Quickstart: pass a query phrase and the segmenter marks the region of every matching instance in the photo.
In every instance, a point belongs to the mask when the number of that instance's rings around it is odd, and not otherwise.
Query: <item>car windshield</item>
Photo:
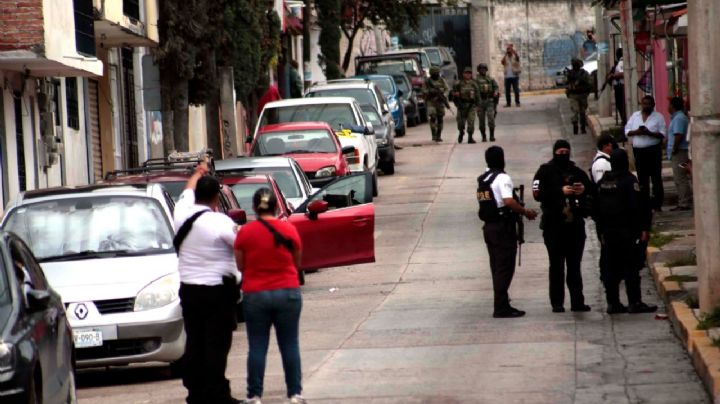
[[[236,169],[226,170],[227,173],[231,175],[234,173],[242,174],[243,173],[270,174],[277,184],[285,198],[298,198],[302,197],[299,184],[290,167],[244,167]],[[241,199],[236,196],[237,200]]]
[[[18,207],[10,212],[3,229],[17,233],[29,246],[39,261],[68,256],[95,258],[99,255],[106,256],[163,253],[172,252],[173,229],[161,205],[156,200],[144,197],[122,196],[95,196],[91,197],[71,197],[30,204]]]
[[[335,153],[337,149],[333,138],[334,134],[326,130],[306,130],[302,131],[276,132],[265,133],[259,136],[253,148],[253,156],[273,156],[296,153]]]
[[[306,94],[306,98],[319,97],[349,97],[353,98],[361,105],[375,105],[375,99],[372,90],[364,88],[357,88],[353,89],[345,88],[339,88],[335,89],[322,89],[312,90]]]
[[[229,185],[241,208],[245,210],[248,220],[255,220],[255,214],[253,210],[253,197],[256,191],[262,188],[271,188],[270,183],[238,183]]]
[[[342,104],[310,104],[265,108],[262,113],[262,117],[260,123],[260,127],[272,124],[294,122],[320,121],[330,124],[333,129],[339,130],[341,126],[345,128],[355,125],[359,125],[352,110],[352,106],[346,102]]]
[[[409,95],[410,91],[410,87],[409,83],[404,76],[394,76],[394,80],[400,91],[402,91],[404,94]]]
[[[373,78],[371,81],[377,85],[381,90],[383,94],[387,96],[394,95],[395,91],[392,79],[388,77],[382,77],[380,78]]]
[[[425,51],[429,59],[431,64],[434,66],[438,66],[442,65],[442,60],[441,55],[439,49],[426,49]]]
[[[375,108],[371,107],[363,107],[362,110],[364,116],[366,120],[370,122],[375,127],[381,126],[382,125],[380,116],[379,115]]]
[[[419,69],[417,67],[417,61],[412,59],[390,59],[386,60],[373,60],[363,61],[358,64],[357,70],[357,74],[385,74],[389,75],[398,74],[403,74],[407,73],[416,74]]]

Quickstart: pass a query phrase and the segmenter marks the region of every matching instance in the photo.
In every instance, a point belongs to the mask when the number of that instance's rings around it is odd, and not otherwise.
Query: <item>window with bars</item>
[[[80,129],[80,125],[78,101],[78,93],[77,78],[73,77],[68,77],[65,79],[66,85],[66,102],[67,124],[70,128],[78,130]]]
[[[135,20],[140,20],[140,0],[123,0],[123,14],[128,17]]]
[[[16,135],[16,147],[19,191],[26,191],[27,179],[25,155],[23,129],[23,113],[22,109],[23,105],[23,98],[17,98],[14,105],[15,109]]]
[[[78,53],[89,56],[95,56],[96,54],[94,31],[93,7],[92,0],[73,0],[74,7],[75,31],[76,49]]]

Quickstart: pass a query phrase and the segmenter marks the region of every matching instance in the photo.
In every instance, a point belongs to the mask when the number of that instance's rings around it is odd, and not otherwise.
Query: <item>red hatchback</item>
[[[281,155],[291,157],[296,160],[314,187],[320,187],[339,177],[349,174],[349,170],[344,155],[354,153],[354,147],[350,146],[343,149],[331,126],[323,122],[294,122],[268,125],[260,128],[258,133],[253,142],[251,150],[253,156],[277,156]]]

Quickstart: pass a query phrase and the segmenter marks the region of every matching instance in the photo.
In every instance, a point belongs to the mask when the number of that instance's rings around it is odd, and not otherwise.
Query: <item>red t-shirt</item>
[[[243,277],[242,290],[249,293],[263,291],[299,287],[298,273],[291,253],[282,245],[275,245],[274,235],[262,223],[255,221],[241,227],[236,237],[234,248],[243,252]],[[292,224],[275,219],[265,220],[286,238],[291,240],[295,248],[301,250],[302,246],[298,232]]]

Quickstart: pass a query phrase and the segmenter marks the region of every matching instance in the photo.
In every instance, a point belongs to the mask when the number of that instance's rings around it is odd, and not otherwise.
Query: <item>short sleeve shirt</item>
[[[664,116],[656,111],[653,111],[646,120],[643,120],[642,113],[641,111],[636,111],[629,119],[625,127],[625,132],[626,136],[630,131],[638,130],[641,126],[645,126],[649,131],[662,133],[665,137],[667,132],[666,129],[665,120]],[[635,148],[644,148],[654,146],[661,143],[661,139],[644,135],[632,136],[632,146]]]
[[[605,153],[598,151],[594,159],[591,169],[592,176],[595,183],[599,183],[605,173],[611,170],[610,156]]]
[[[504,173],[500,173],[495,179],[491,185],[491,188],[493,192],[498,208],[504,207],[505,205],[503,199],[513,197],[513,184],[510,176]]]
[[[623,61],[624,60],[620,59],[616,66],[615,71],[615,73],[624,73]],[[619,85],[624,84],[624,79],[615,79],[613,85]]]
[[[689,118],[681,111],[677,111],[672,115],[668,130],[667,151],[668,159],[670,159],[675,140],[675,134],[681,134],[682,136],[681,140],[678,146],[678,149],[683,150],[689,149],[689,144],[687,138],[687,134],[689,126]]]

